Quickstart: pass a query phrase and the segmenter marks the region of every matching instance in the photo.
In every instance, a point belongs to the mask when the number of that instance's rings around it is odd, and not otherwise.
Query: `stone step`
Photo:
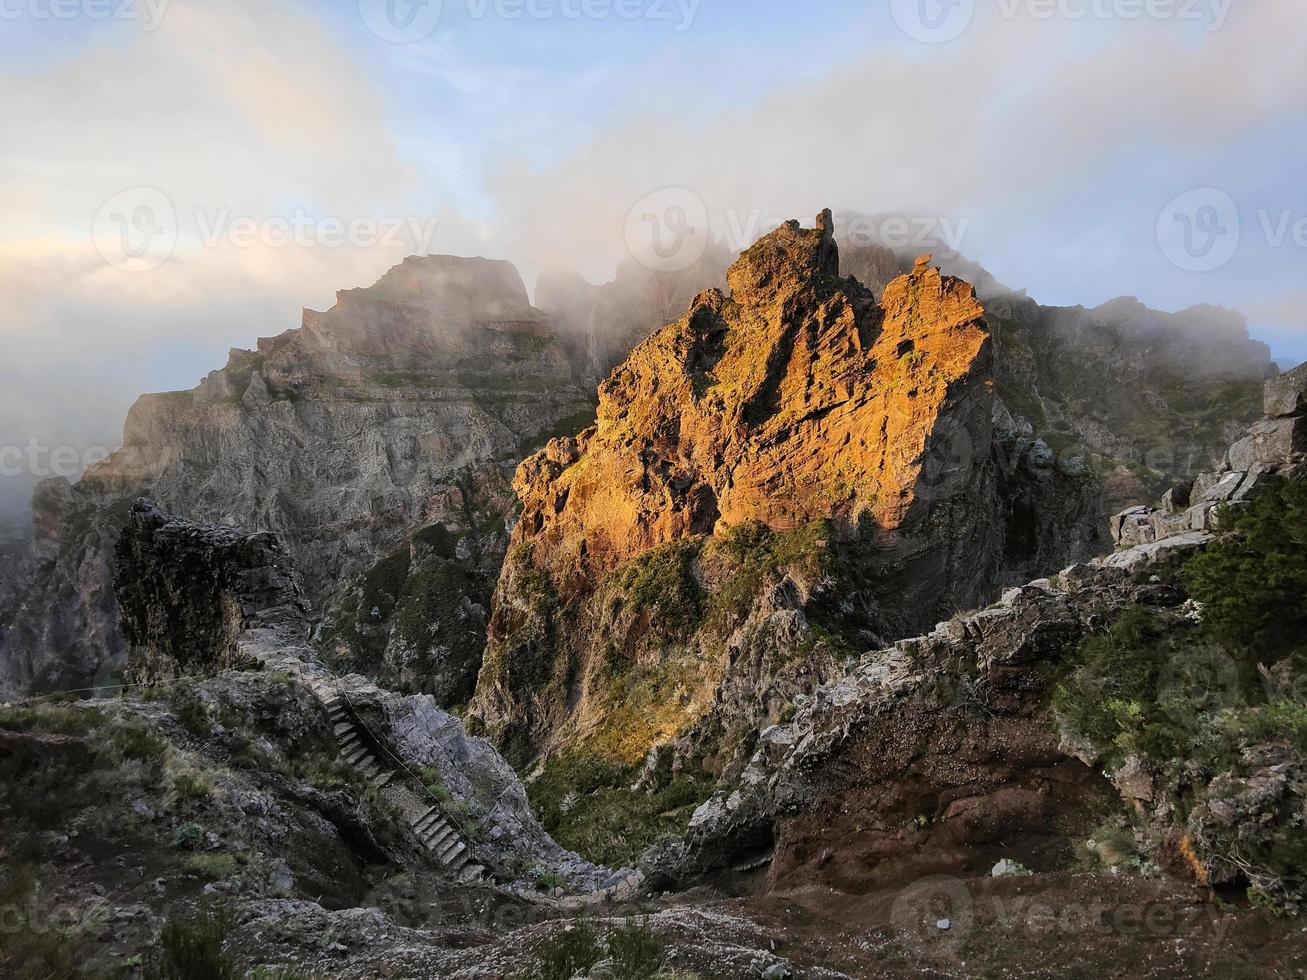
[[[467,851],[466,844],[455,835],[445,846],[443,850],[439,852],[438,857],[441,863],[447,866],[451,865],[458,856]]]
[[[391,772],[382,772],[379,776],[373,777],[370,781],[371,785],[379,789],[388,784],[395,775]]]
[[[358,745],[341,756],[346,763],[352,766],[359,764],[368,754],[366,747]]]
[[[340,740],[338,744],[338,751],[342,753],[351,751],[356,747],[362,744],[361,736],[356,732],[352,732]]]
[[[369,779],[376,776],[383,771],[374,757],[367,755],[356,767],[360,774]]]
[[[445,866],[452,871],[457,872],[470,863],[471,859],[471,850],[465,847],[460,850],[456,850],[450,858],[444,862]]]
[[[425,830],[441,818],[442,813],[438,807],[432,807],[410,825],[415,832],[421,832]]]
[[[453,839],[457,839],[458,835],[456,829],[449,825],[444,825],[433,831],[429,831],[423,839],[425,844],[429,849],[439,853]]]
[[[421,834],[422,839],[429,843],[452,828],[452,825],[442,817],[430,823],[422,829]]]
[[[335,735],[339,738],[354,731],[354,727],[350,722],[334,723],[333,730]]]

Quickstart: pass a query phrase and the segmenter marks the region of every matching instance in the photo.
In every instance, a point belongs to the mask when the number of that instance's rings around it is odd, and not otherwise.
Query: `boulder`
[[[1307,362],[1293,369],[1277,376],[1266,383],[1264,396],[1265,412],[1268,417],[1275,418],[1301,415],[1307,412]]]
[[[1295,453],[1307,452],[1307,416],[1268,418],[1256,423],[1250,428],[1248,436],[1231,446],[1228,456],[1229,466],[1234,470],[1249,471],[1257,464],[1278,462]]]

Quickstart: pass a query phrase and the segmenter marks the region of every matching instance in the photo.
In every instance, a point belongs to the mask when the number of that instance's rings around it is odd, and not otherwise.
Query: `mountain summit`
[[[834,672],[847,653],[930,624],[950,611],[989,598],[1038,553],[1041,565],[1087,552],[1093,542],[1091,480],[1052,467],[1033,442],[1006,441],[995,434],[991,339],[983,308],[969,284],[940,274],[925,257],[889,284],[880,300],[856,280],[839,276],[839,252],[826,211],[811,230],[789,221],[745,252],[727,273],[730,295],[711,288],[697,296],[684,316],[640,344],[600,388],[597,423],[576,436],[556,439],[520,466],[514,485],[524,506],[497,591],[473,716],[519,762],[566,747],[565,756],[594,755],[592,769],[617,766],[619,782],[657,746],[669,746],[691,729],[702,772],[726,766],[739,733],[782,713],[793,697]]]

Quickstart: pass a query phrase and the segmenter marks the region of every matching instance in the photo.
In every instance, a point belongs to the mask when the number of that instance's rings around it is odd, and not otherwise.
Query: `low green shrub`
[[[230,957],[223,952],[223,946],[231,926],[231,915],[225,910],[202,909],[192,917],[171,919],[162,929],[158,950],[143,972],[147,980],[240,980],[245,974]]]
[[[580,922],[565,927],[552,935],[537,952],[534,963],[522,976],[524,980],[569,980],[579,974],[584,975],[603,958],[603,951],[597,931],[588,923]]]
[[[647,980],[657,975],[663,966],[666,956],[665,943],[653,930],[648,921],[630,921],[609,931],[606,936],[609,958],[613,963],[616,976],[633,980]]]
[[[204,837],[203,827],[198,823],[190,821],[184,823],[177,827],[172,836],[171,846],[176,849],[192,851],[198,848],[203,841]]]
[[[1307,481],[1283,481],[1263,492],[1234,519],[1231,534],[1224,535],[1186,563],[1181,576],[1189,594],[1203,604],[1201,621],[1210,636],[1231,646],[1251,652],[1263,662],[1296,651],[1307,650]]]

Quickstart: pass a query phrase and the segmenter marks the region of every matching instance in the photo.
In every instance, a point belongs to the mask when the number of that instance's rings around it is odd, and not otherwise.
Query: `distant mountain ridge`
[[[431,623],[413,639],[396,671],[447,672],[450,689],[469,688],[481,653],[476,597],[488,597],[502,550],[512,468],[535,440],[583,424],[592,411],[544,314],[529,304],[524,284],[509,262],[447,256],[410,257],[369,288],[343,291],[328,312],[304,311],[302,327],[259,341],[255,350],[232,350],[227,366],[210,374],[192,391],[145,395],[133,407],[124,426],[124,447],[73,486],[64,480],[45,481],[34,495],[34,538],[0,589],[0,695],[84,685],[123,665],[125,654],[110,584],[112,540],[137,494],[196,519],[276,531],[303,570],[306,593],[319,613],[377,558],[403,546],[415,529],[438,524],[452,539],[446,550],[472,608],[459,608],[456,644]]]

